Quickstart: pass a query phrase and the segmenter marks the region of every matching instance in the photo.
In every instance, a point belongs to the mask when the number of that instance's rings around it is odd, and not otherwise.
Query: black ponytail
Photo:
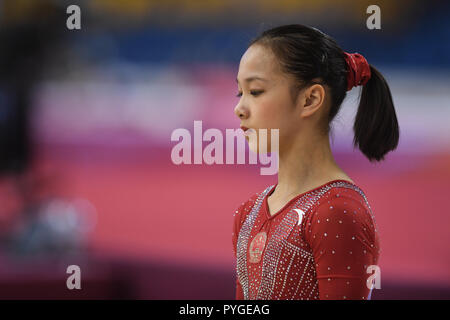
[[[326,85],[330,88],[331,104],[328,116],[323,126],[326,133],[330,132],[330,124],[338,112],[342,103],[346,96],[348,67],[343,51],[333,38],[315,28],[297,24],[276,27],[265,31],[251,42],[250,45],[257,44],[270,48],[277,58],[284,72],[293,75],[297,82],[295,90],[318,82],[314,79],[321,79],[319,83]],[[371,65],[371,77],[362,89],[359,107],[355,118],[354,129],[355,136],[353,142],[354,147],[358,147],[370,161],[377,161],[384,160],[384,155],[397,147],[399,136],[399,128],[390,90],[383,76]]]
[[[361,92],[360,101],[353,128],[354,130],[354,136],[353,143],[354,147],[358,147],[361,151],[371,162],[383,160],[385,155],[397,147],[399,139],[399,128],[396,114],[390,90],[386,81],[379,71],[370,64],[371,73],[371,77],[363,87]]]

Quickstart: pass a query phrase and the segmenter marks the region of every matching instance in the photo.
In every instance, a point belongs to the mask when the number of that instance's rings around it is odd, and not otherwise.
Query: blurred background
[[[374,213],[381,240],[381,289],[373,292],[372,299],[450,299],[450,210],[445,198],[450,193],[450,2],[442,0],[414,1],[251,0],[247,1],[129,0],[2,0],[0,7],[0,298],[75,299],[233,299],[235,292],[235,262],[231,240],[233,213],[240,204],[255,193],[276,182],[276,176],[260,176],[260,165],[174,165],[171,160],[171,133],[178,128],[187,128],[192,134],[194,120],[201,120],[204,128],[238,128],[240,122],[232,112],[238,100],[235,80],[240,59],[250,40],[264,30],[281,24],[298,23],[314,26],[333,36],[345,51],[361,53],[384,74],[391,88],[401,130],[399,148],[382,163],[372,164],[358,151],[352,149],[352,127],[357,105],[358,88],[351,90],[333,125],[333,151],[339,164],[366,193]],[[81,7],[81,30],[68,30],[66,8],[73,3]],[[366,7],[375,3],[381,8],[381,30],[368,30]],[[82,290],[67,290],[68,265],[80,265]]]

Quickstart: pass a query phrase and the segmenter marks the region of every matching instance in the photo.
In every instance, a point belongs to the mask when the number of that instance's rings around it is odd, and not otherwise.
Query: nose
[[[248,116],[248,112],[247,108],[244,108],[241,103],[238,103],[235,108],[234,111],[235,114],[241,119],[246,119]]]

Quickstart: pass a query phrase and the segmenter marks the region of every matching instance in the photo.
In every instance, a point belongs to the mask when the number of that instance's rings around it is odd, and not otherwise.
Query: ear
[[[324,87],[320,84],[315,84],[305,89],[302,93],[302,98],[298,101],[302,104],[301,108],[302,112],[301,113],[303,117],[308,117],[316,113],[324,103],[325,97],[325,91]]]

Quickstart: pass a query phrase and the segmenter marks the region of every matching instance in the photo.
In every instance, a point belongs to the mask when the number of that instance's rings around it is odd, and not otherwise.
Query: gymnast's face
[[[248,48],[242,57],[240,63],[237,77],[239,101],[235,108],[235,113],[241,120],[241,126],[256,130],[255,135],[246,136],[250,149],[254,152],[259,153],[257,139],[255,138],[259,137],[259,129],[267,129],[267,133],[268,151],[271,151],[270,141],[271,143],[271,129],[279,129],[279,143],[280,147],[289,136],[299,128],[300,121],[299,108],[296,108],[291,95],[291,89],[294,83],[292,77],[282,72],[279,64],[271,50],[258,44],[254,44]]]

